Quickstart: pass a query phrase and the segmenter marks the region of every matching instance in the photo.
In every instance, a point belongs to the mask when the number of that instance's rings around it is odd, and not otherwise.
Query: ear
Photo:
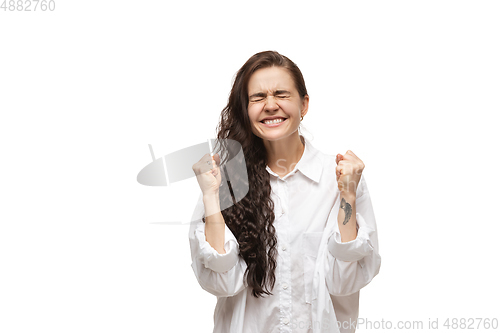
[[[304,116],[306,115],[308,111],[309,101],[309,96],[307,95],[305,95],[302,100],[302,104],[301,115]]]

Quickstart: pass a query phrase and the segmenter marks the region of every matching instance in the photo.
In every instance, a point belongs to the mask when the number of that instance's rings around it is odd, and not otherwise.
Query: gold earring
[[[303,116],[301,116],[301,122],[303,120]]]

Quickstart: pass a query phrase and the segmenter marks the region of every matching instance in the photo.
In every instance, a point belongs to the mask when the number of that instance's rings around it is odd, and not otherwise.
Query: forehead
[[[254,72],[250,78],[248,85],[248,93],[251,94],[260,91],[273,91],[279,89],[285,89],[290,91],[295,88],[294,82],[289,72],[285,69],[281,67],[269,67],[260,69]]]

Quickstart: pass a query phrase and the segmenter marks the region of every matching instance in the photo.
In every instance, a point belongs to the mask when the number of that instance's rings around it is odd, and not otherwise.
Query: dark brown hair
[[[233,191],[243,188],[248,188],[248,192],[244,198],[238,202],[234,203],[237,193],[220,193],[220,201],[233,201],[233,205],[221,212],[225,222],[237,239],[239,247],[239,254],[247,264],[245,275],[249,287],[253,288],[252,295],[261,298],[264,294],[270,295],[276,281],[275,274],[277,251],[277,241],[275,229],[273,223],[275,219],[274,210],[274,203],[271,198],[270,174],[266,171],[267,155],[262,139],[252,132],[250,120],[248,114],[248,83],[253,73],[259,69],[268,67],[277,66],[288,70],[302,99],[308,94],[301,71],[290,59],[274,51],[265,51],[254,55],[240,68],[235,77],[226,107],[222,110],[217,130],[217,143],[221,148],[225,139],[232,139],[241,144],[248,174],[247,180],[231,178],[230,186]],[[237,152],[230,151],[227,159],[235,156]],[[222,181],[227,181],[223,173],[221,169]]]

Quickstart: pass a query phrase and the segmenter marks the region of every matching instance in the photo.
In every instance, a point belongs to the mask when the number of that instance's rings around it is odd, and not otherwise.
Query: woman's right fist
[[[213,159],[209,153],[207,153],[196,163],[192,167],[193,171],[194,171],[197,178],[198,183],[202,192],[204,196],[207,195],[218,194],[221,181],[220,166],[220,159],[218,153],[214,154]]]

